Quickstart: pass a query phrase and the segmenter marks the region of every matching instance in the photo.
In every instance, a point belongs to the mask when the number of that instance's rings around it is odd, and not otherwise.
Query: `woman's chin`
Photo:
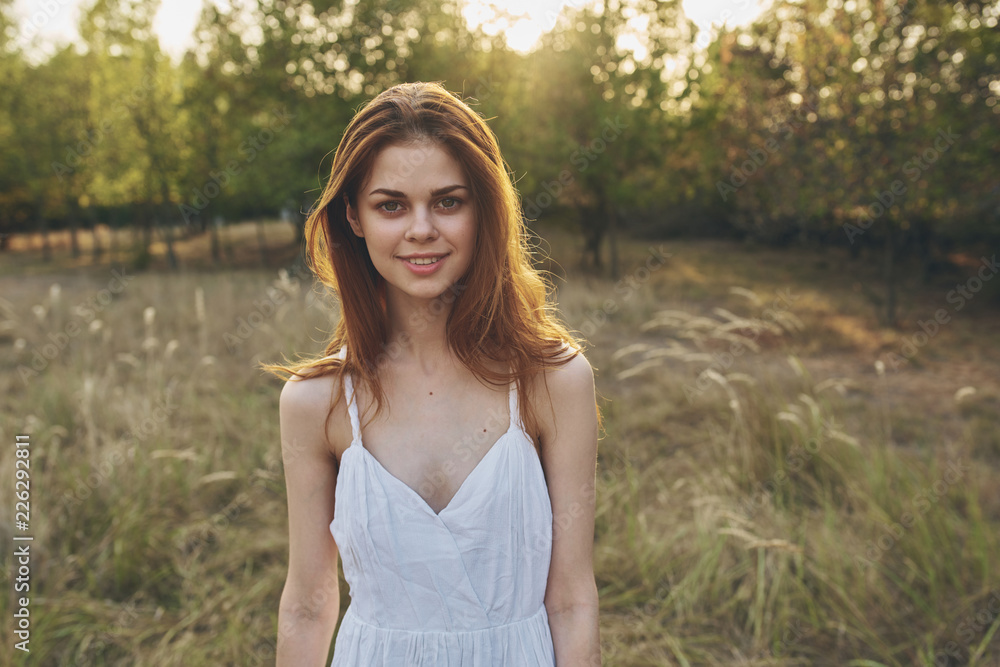
[[[402,301],[411,301],[417,303],[422,303],[428,305],[437,300],[445,301],[449,304],[454,301],[454,297],[450,296],[453,292],[445,285],[437,284],[424,286],[419,289],[408,289],[402,290],[395,287],[396,298]]]

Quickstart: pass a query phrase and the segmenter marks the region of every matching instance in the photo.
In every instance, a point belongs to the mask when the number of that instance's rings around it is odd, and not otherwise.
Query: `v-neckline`
[[[345,454],[355,447],[359,447],[381,472],[419,501],[420,505],[433,515],[438,518],[451,508],[470,480],[483,466],[485,461],[502,445],[504,440],[520,429],[518,423],[516,386],[508,385],[508,401],[509,423],[508,428],[491,446],[470,472],[466,476],[450,499],[440,511],[435,511],[426,500],[414,489],[387,470],[381,462],[364,446],[357,404],[357,395],[352,376],[348,374],[346,379],[350,384],[350,394],[348,402],[348,413],[353,409],[352,424],[352,440],[350,446],[345,450]],[[346,344],[335,357],[344,359],[346,354]]]
[[[511,415],[510,424],[507,431],[498,438],[466,476],[450,499],[440,511],[435,511],[426,500],[417,491],[387,470],[381,462],[364,446],[360,432],[356,442],[352,442],[347,451],[356,446],[360,448],[382,473],[399,485],[414,497],[419,500],[421,505],[434,516],[439,517],[451,508],[471,478],[482,468],[484,463],[501,445],[503,441],[515,431],[514,415]]]

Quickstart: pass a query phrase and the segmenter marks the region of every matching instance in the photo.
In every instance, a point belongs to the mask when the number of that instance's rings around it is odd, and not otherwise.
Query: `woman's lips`
[[[409,259],[400,258],[409,269],[414,273],[418,275],[428,275],[437,271],[448,257],[448,255],[441,255],[435,262],[428,264],[415,264]],[[422,261],[426,261],[426,258],[413,258]]]

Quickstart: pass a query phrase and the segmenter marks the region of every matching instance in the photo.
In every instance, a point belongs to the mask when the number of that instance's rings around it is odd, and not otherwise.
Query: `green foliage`
[[[234,6],[205,3],[191,51],[177,64],[162,55],[151,29],[157,0],[99,0],[83,12],[80,27],[83,43],[33,65],[13,42],[6,4],[0,4],[0,27],[7,43],[0,60],[8,94],[0,105],[0,134],[8,156],[0,170],[0,233],[94,225],[110,206],[153,241],[153,230],[180,224],[204,231],[209,221],[308,209],[326,179],[331,155],[357,107],[395,82],[437,79],[475,104],[499,136],[529,217],[575,221],[587,263],[600,267],[611,243],[611,274],[617,275],[616,231],[743,236],[777,244],[839,244],[883,267],[884,285],[876,300],[887,323],[895,322],[899,263],[909,255],[920,258],[927,276],[955,250],[978,250],[998,240],[1000,198],[995,175],[1000,87],[997,3],[780,1],[747,28],[726,29],[704,49],[679,0],[596,0],[563,9],[537,48],[527,53],[510,50],[502,35],[467,26],[459,0],[264,1]]]

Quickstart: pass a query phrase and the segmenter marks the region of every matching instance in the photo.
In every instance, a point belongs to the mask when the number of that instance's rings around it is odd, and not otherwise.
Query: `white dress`
[[[540,460],[519,419],[517,395],[513,382],[509,391],[510,426],[467,477],[448,505],[437,514],[413,488],[388,472],[363,445],[351,376],[344,377],[353,441],[342,455],[335,494],[335,513],[329,528],[338,546],[351,598],[336,638],[332,667],[389,666],[460,667],[554,666],[554,652],[546,611],[543,604],[552,547],[552,511]]]

